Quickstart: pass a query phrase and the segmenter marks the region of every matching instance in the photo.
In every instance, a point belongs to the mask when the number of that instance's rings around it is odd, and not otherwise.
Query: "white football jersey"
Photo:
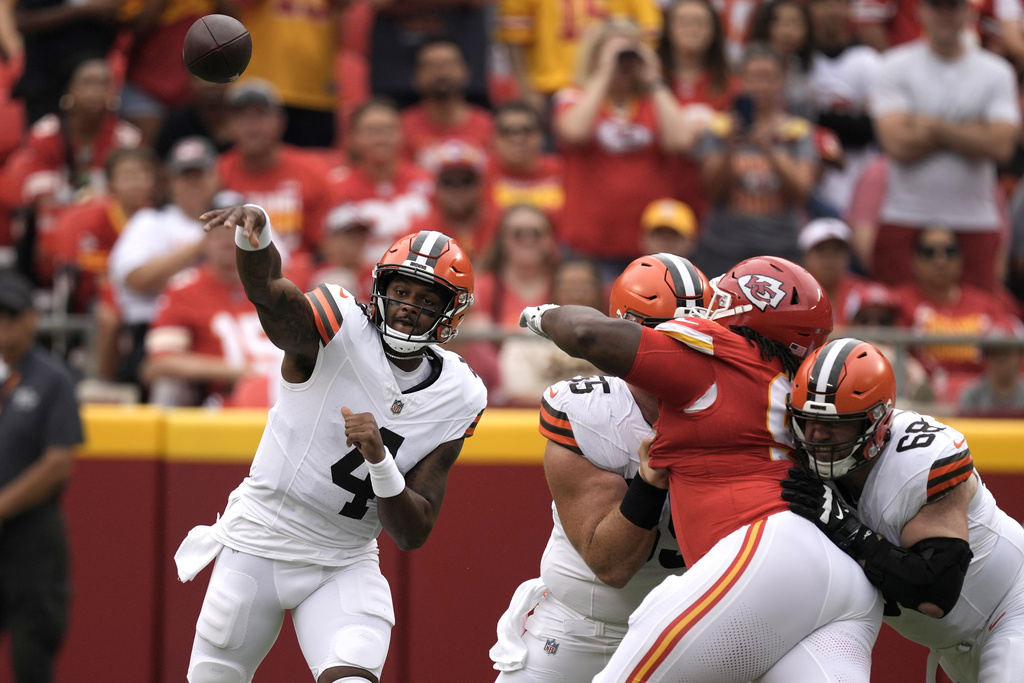
[[[973,467],[973,461],[964,435],[933,418],[910,411],[896,410],[892,424],[891,436],[868,477],[857,508],[862,521],[897,545],[904,527],[925,504],[935,501],[972,476],[978,477],[978,488],[968,508],[969,539],[973,556],[957,605],[942,619],[934,619],[906,607],[898,617],[886,617],[885,621],[911,641],[933,648],[942,648],[973,640],[993,620],[995,611],[1010,591],[1019,591],[1024,577],[1024,528],[1001,510]]]
[[[638,449],[643,438],[654,434],[654,429],[644,418],[626,383],[617,377],[593,376],[575,378],[554,384],[545,391],[542,398],[540,431],[545,437],[585,458],[595,466],[618,474],[628,481],[635,477],[639,467]],[[554,526],[541,561],[541,577],[549,592],[554,598],[597,621],[626,625],[629,616],[652,589],[668,575],[682,573],[685,569],[672,526],[669,503],[666,499],[658,529],[658,537],[650,558],[623,589],[615,589],[600,581],[572,545],[563,529],[554,502],[552,506]]]
[[[381,337],[353,296],[337,285],[321,285],[309,295],[323,340],[311,378],[300,384],[282,382],[279,400],[272,409],[248,476],[231,495],[224,515],[214,527],[216,538],[226,546],[266,557],[338,566],[376,550],[376,538],[382,530],[365,460],[356,448],[346,446],[342,406],[355,413],[370,412],[375,416],[383,441],[393,455],[400,471],[405,475],[439,445],[471,435],[487,402],[484,384],[458,355],[437,346],[429,347],[430,378],[403,394],[384,354]]]

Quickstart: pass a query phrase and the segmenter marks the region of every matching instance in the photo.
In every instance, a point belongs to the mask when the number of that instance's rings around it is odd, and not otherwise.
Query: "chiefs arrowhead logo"
[[[737,281],[742,291],[748,300],[762,311],[769,307],[776,308],[782,302],[786,295],[781,281],[764,275],[754,274],[741,276]]]

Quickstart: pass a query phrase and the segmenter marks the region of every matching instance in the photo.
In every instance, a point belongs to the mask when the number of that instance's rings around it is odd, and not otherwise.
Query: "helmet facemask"
[[[865,412],[837,414],[833,404],[807,401],[802,409],[795,408],[786,399],[797,454],[807,471],[825,480],[839,479],[865,465],[880,452],[888,435],[892,411],[891,402],[886,405],[878,403]],[[838,441],[817,442],[808,439],[806,425],[807,420],[848,424],[859,424],[860,428],[850,438]],[[826,459],[819,459],[823,454]]]
[[[384,343],[393,350],[400,353],[410,353],[420,350],[426,345],[444,343],[454,338],[458,332],[455,317],[472,303],[472,295],[453,286],[442,278],[423,273],[413,268],[402,266],[378,266],[373,272],[373,284],[368,311],[371,321],[380,332]],[[390,284],[398,275],[432,285],[442,300],[439,312],[432,311],[421,305],[390,298],[387,293]],[[392,306],[408,306],[416,310],[415,317],[412,321],[413,331],[406,333],[395,329],[387,324],[387,310]],[[415,333],[424,319],[433,321],[431,325],[420,334]]]

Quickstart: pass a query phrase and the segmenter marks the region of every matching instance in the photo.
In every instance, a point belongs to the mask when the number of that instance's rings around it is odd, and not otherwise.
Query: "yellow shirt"
[[[576,65],[578,42],[592,25],[609,18],[630,19],[638,25],[648,40],[655,41],[662,28],[662,14],[655,0],[500,0],[497,39],[507,44],[524,46],[530,83],[539,92],[550,94],[570,85]]]
[[[242,78],[257,77],[270,81],[277,87],[285,103],[290,106],[307,109],[330,111],[334,109],[337,99],[334,70],[337,36],[336,14],[331,8],[329,0],[266,0],[246,7],[241,19],[251,34],[253,46],[252,58]]]

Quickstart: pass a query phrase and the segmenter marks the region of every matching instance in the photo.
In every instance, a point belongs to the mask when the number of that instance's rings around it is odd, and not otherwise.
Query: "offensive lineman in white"
[[[578,377],[551,385],[542,396],[540,431],[546,438],[545,471],[553,499],[553,530],[541,560],[541,577],[521,584],[498,624],[498,641],[489,652],[500,683],[588,683],[604,667],[626,632],[629,615],[666,576],[686,571],[672,525],[664,474],[646,468],[646,447],[638,458],[641,442],[653,435],[658,412],[657,398],[614,376]],[[610,294],[611,315],[626,318],[652,328],[679,315],[707,315],[705,294],[710,292],[706,277],[685,258],[669,254],[655,254],[634,260],[615,282]]]
[[[835,339],[804,361],[793,383],[790,408],[791,426],[803,467],[811,474],[795,468],[783,483],[783,498],[790,501],[790,509],[814,522],[838,546],[862,563],[869,580],[880,588],[886,603],[886,622],[911,641],[930,647],[928,681],[934,681],[936,660],[955,683],[1024,683],[1024,528],[1000,509],[976,472],[964,435],[928,416],[893,408],[897,385],[890,365],[875,347],[858,339]]]
[[[440,511],[449,471],[486,404],[486,388],[460,357],[436,345],[453,338],[473,296],[471,263],[453,238],[428,230],[402,238],[386,252],[374,270],[372,295],[365,309],[338,285],[322,285],[306,295],[282,276],[266,213],[258,206],[248,205],[205,213],[206,228],[235,230],[238,274],[270,340],[285,351],[280,396],[272,411],[248,476],[229,497],[227,507],[214,526],[193,528],[175,555],[180,579],[186,582],[217,557],[198,622],[188,673],[189,683],[248,683],[276,639],[286,610],[290,610],[302,652],[317,683],[378,683],[386,656],[395,615],[388,583],[380,572],[376,538],[383,527],[403,551],[423,546]]]

